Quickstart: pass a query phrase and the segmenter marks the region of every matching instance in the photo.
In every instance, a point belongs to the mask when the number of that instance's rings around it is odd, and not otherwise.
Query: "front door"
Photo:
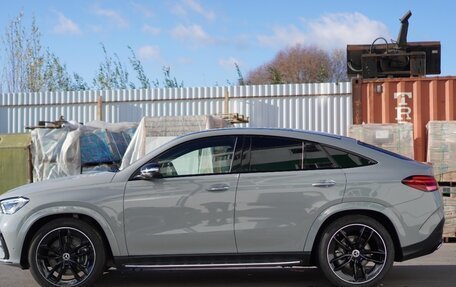
[[[151,161],[159,164],[162,178],[155,178],[151,180],[131,180],[126,185],[124,209],[125,213],[125,232],[129,255],[156,255],[226,253],[236,253],[236,247],[234,235],[234,206],[238,174],[231,173],[233,158],[236,148],[237,136],[227,136],[194,140],[174,147],[155,158]]]

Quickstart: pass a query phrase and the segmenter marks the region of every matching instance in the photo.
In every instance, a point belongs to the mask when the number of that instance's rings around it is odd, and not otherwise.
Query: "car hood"
[[[77,186],[82,187],[84,186],[102,184],[111,182],[115,174],[116,173],[110,172],[101,172],[103,173],[86,174],[59,178],[33,183],[28,184],[18,187],[7,192],[0,196],[0,199],[9,198],[17,196],[26,196],[41,192],[45,190],[51,190],[60,189],[63,191],[67,189],[71,186]]]

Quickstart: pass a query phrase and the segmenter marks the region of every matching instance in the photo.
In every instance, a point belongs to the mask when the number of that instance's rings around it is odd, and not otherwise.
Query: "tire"
[[[317,253],[319,266],[321,270],[330,282],[336,286],[345,287],[369,287],[376,286],[383,278],[393,264],[395,255],[394,248],[394,244],[390,235],[384,226],[377,221],[367,216],[358,215],[356,216],[346,216],[338,219],[329,224],[323,231]]]
[[[52,221],[46,224],[37,231],[33,238],[29,249],[28,256],[31,273],[36,281],[42,286],[61,286],[74,287],[91,286],[102,274],[105,266],[106,256],[102,238],[98,232],[89,224],[80,220],[69,218],[60,218]]]

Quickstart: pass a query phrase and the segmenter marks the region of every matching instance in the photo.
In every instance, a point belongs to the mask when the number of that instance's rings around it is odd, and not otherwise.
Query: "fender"
[[[405,235],[405,231],[400,223],[399,216],[392,209],[377,203],[367,202],[344,202],[331,206],[320,213],[313,223],[307,235],[304,248],[304,252],[311,252],[313,247],[314,242],[319,231],[327,219],[336,214],[342,212],[346,213],[352,211],[356,214],[356,211],[372,211],[380,213],[384,215],[389,218],[393,225],[396,231],[400,241]]]
[[[105,234],[111,248],[112,252],[114,256],[124,254],[126,254],[126,247],[123,241],[119,244],[116,238],[115,233],[110,226],[105,218],[99,213],[92,209],[81,206],[52,206],[40,210],[32,214],[22,225],[19,231],[18,236],[18,240],[23,243],[19,246],[23,246],[25,238],[28,232],[33,225],[39,220],[45,217],[53,215],[64,214],[82,214],[92,218],[100,225],[102,229]],[[119,237],[123,239],[123,236]]]

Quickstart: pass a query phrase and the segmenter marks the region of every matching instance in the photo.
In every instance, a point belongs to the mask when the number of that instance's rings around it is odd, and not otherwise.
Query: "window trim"
[[[200,176],[221,175],[248,173],[264,173],[287,172],[314,171],[323,170],[346,169],[365,167],[378,164],[376,160],[356,152],[328,144],[300,138],[273,135],[239,134],[228,135],[234,137],[235,137],[234,147],[229,172],[225,173],[213,173],[197,174],[162,177],[167,179],[174,178],[179,178]],[[253,139],[253,137],[266,137],[290,140],[301,141],[301,149],[302,153],[301,160],[301,165],[300,169],[296,170],[257,171],[250,171],[251,161],[251,150]],[[304,169],[305,151],[305,146],[306,142],[316,144],[320,146],[327,156],[335,166],[334,168]],[[341,167],[327,151],[326,147],[331,148],[366,159],[372,162],[371,164],[351,167]],[[144,164],[153,163],[154,159],[162,155],[172,149],[184,144],[194,141],[211,139],[216,138],[222,138],[227,136],[216,135],[208,137],[193,139],[172,147],[157,155],[149,161]],[[136,178],[135,179],[143,165],[133,172],[128,181],[137,180],[141,180]],[[240,154],[240,158],[236,164],[235,157],[238,152]],[[244,154],[246,155],[244,159]]]

